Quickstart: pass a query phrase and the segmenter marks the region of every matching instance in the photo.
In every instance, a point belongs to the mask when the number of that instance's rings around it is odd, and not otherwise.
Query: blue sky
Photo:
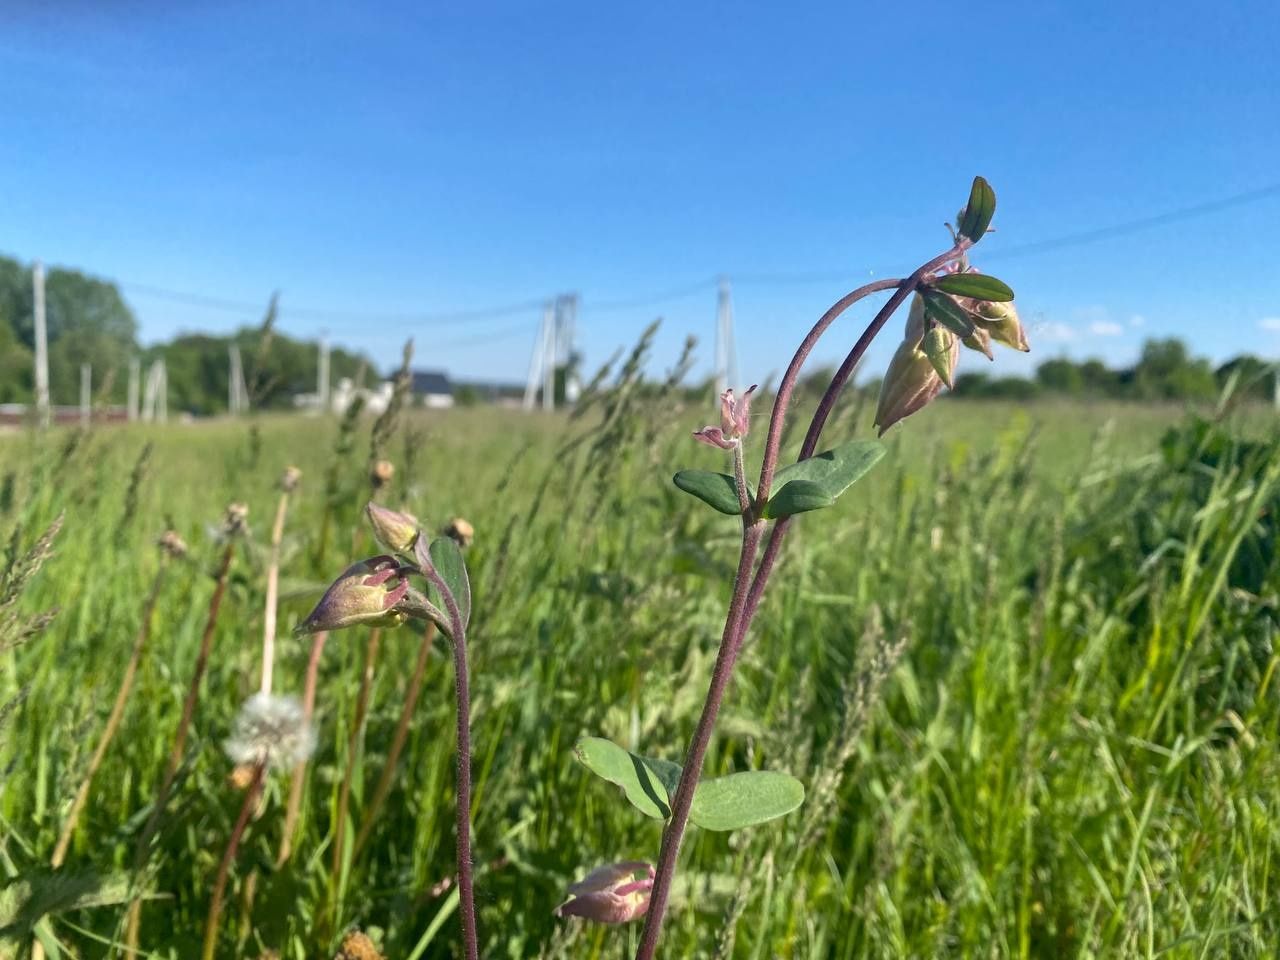
[[[663,315],[655,366],[672,362],[686,333],[699,335],[704,369],[710,364],[717,273],[732,278],[742,377],[760,381],[779,368],[824,306],[867,277],[899,274],[946,247],[942,224],[964,200],[972,174],[985,174],[999,194],[998,232],[984,241],[974,261],[1013,285],[1033,342],[1032,358],[1000,354],[995,372],[1026,372],[1031,362],[1064,352],[1128,361],[1146,336],[1180,335],[1217,360],[1245,350],[1280,355],[1280,83],[1275,79],[1280,22],[1272,3],[812,4],[428,4],[19,2],[0,11],[0,72],[7,88],[0,111],[0,252],[78,267],[123,282],[147,343],[186,329],[226,330],[256,317],[156,296],[148,286],[255,305],[281,289],[283,329],[305,336],[322,330],[390,366],[405,336],[415,336],[420,364],[472,376],[523,377],[540,311],[530,303],[561,290],[581,292],[580,343],[590,367]],[[1209,214],[1046,251],[1017,248],[1275,187]],[[856,315],[825,340],[819,359],[840,357],[858,332]],[[436,323],[423,317],[524,304],[499,314]],[[870,359],[881,364],[894,345],[885,338]]]

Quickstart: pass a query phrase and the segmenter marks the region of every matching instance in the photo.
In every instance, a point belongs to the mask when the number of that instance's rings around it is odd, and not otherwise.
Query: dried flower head
[[[373,488],[376,491],[381,489],[392,480],[395,470],[394,465],[390,462],[386,460],[378,460],[373,465],[370,472],[370,481]]]
[[[474,527],[466,520],[460,517],[454,517],[442,530],[443,535],[451,538],[462,547],[469,547],[474,539]]]
[[[417,519],[409,514],[382,507],[371,501],[366,508],[366,514],[378,542],[390,552],[410,554],[419,534],[420,525]]]
[[[224,513],[221,529],[222,537],[229,538],[245,535],[248,531],[247,520],[249,509],[247,504],[236,502],[228,505]]]
[[[249,698],[242,706],[236,719],[231,737],[224,742],[224,750],[236,765],[265,765],[268,769],[279,768],[288,769],[309,758],[315,748],[315,733],[306,717],[303,705],[297,698],[260,693]]]
[[[186,556],[188,548],[185,542],[175,530],[167,530],[157,539],[157,544],[166,554],[175,559],[180,559]]]
[[[721,421],[719,426],[709,425],[693,434],[696,439],[705,444],[726,450],[733,450],[747,434],[749,430],[749,414],[752,394],[757,389],[757,385],[751,385],[740,398],[735,398],[733,388],[726,389],[720,396],[721,412]]]
[[[291,493],[296,490],[300,482],[302,475],[301,469],[291,465],[286,467],[281,477],[280,484],[280,489],[286,493]]]
[[[606,865],[598,868],[568,888],[568,899],[555,909],[558,916],[576,916],[602,923],[623,923],[643,917],[647,912],[655,874],[654,867],[649,863],[638,861],[626,861]]]
[[[383,956],[369,937],[364,933],[358,930],[352,930],[345,934],[338,953],[334,960],[383,960]]]
[[[378,556],[351,565],[333,582],[312,611],[299,627],[299,632],[314,633],[323,630],[334,630],[356,625],[393,626],[403,622],[406,616],[395,608],[409,593],[407,571],[393,556]]]

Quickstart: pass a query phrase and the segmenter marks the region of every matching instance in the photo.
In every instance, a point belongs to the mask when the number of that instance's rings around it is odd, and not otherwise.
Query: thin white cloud
[[[1258,325],[1261,329],[1274,332],[1280,332],[1280,316],[1265,317],[1258,321]]]
[[[1033,325],[1031,332],[1032,339],[1040,342],[1057,343],[1068,343],[1077,339],[1077,331],[1069,325],[1055,321],[1046,321]]]
[[[1096,336],[1111,337],[1123,335],[1124,329],[1120,324],[1109,321],[1095,321],[1089,325],[1089,332]]]

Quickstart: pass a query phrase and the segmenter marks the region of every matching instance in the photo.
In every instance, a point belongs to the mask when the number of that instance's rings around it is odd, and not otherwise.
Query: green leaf
[[[594,737],[584,737],[578,741],[574,751],[577,759],[598,776],[622,788],[627,799],[646,816],[657,819],[664,819],[670,815],[670,798],[677,788],[681,772],[681,765],[668,761],[634,754],[606,739]]]
[[[877,441],[860,440],[846,443],[780,469],[775,476],[779,488],[766,506],[765,515],[774,518],[830,506],[845,490],[869,471],[885,453],[885,447]]]
[[[929,286],[955,296],[966,297],[984,301],[1005,302],[1014,300],[1014,291],[995,277],[974,273],[944,275],[931,282]]]
[[[951,296],[929,287],[923,287],[920,292],[924,300],[926,320],[932,320],[942,325],[963,339],[973,335],[974,325],[966,312]]]
[[[835,500],[820,483],[810,480],[796,479],[783,484],[766,505],[765,515],[770,518],[779,518],[834,506]]]
[[[680,489],[703,501],[721,513],[738,516],[741,512],[734,476],[726,474],[700,470],[683,470],[674,475],[673,482]]]
[[[468,576],[464,558],[458,545],[451,537],[441,537],[430,543],[429,556],[432,564],[451,592],[460,612],[464,629],[468,625],[471,609],[471,596]]]
[[[957,229],[959,234],[975,243],[982,239],[993,217],[996,205],[996,197],[989,183],[981,175],[974,178],[969,199]]]
[[[689,819],[701,828],[713,831],[729,831],[766,822],[792,812],[804,802],[805,790],[800,781],[785,773],[769,771],[746,771],[700,782],[695,792]]]

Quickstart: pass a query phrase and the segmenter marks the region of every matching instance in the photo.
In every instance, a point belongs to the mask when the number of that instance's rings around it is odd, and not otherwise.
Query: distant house
[[[454,388],[446,373],[442,371],[414,371],[412,374],[411,391],[414,397],[426,407],[437,409],[448,408],[454,405]]]

